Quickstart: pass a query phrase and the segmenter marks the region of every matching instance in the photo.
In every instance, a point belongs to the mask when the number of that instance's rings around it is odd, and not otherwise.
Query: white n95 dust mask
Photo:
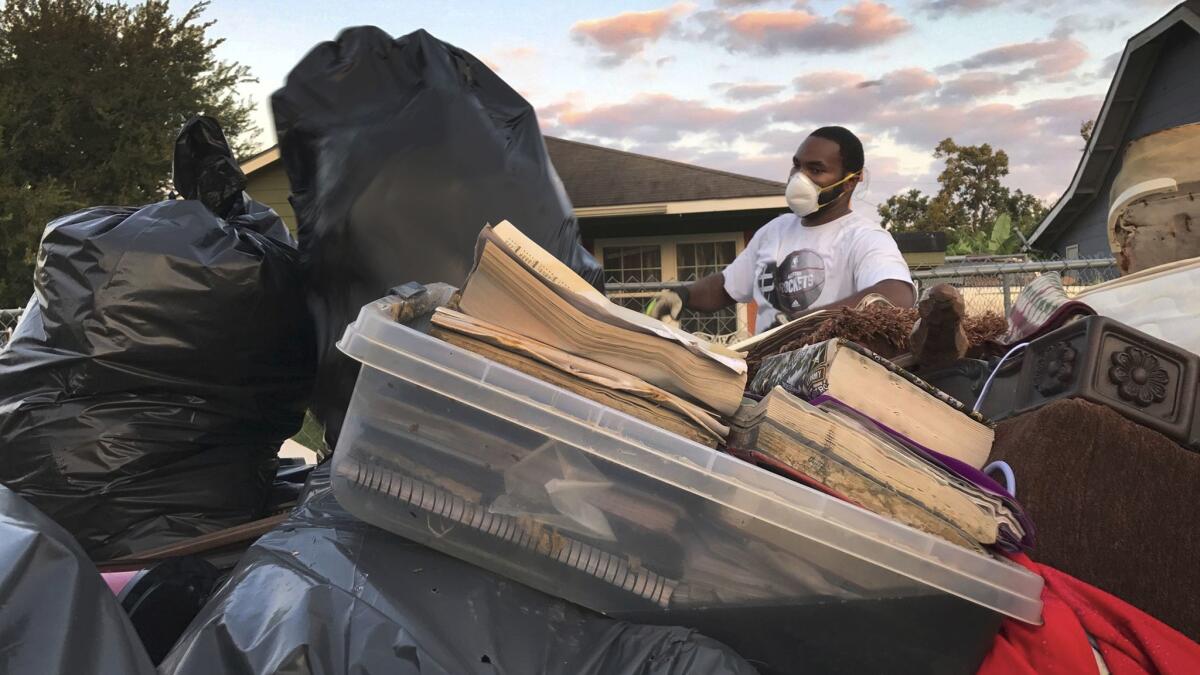
[[[797,171],[789,180],[785,192],[786,201],[791,209],[797,216],[802,217],[810,215],[839,198],[843,191],[839,191],[833,198],[822,204],[820,198],[822,193],[843,185],[848,181],[856,176],[857,172],[848,175],[840,181],[825,188],[819,188],[805,173]]]

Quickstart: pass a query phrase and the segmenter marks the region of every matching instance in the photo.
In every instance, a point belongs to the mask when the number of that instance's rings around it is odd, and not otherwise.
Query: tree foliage
[[[948,252],[954,254],[983,253],[1006,253],[1018,250],[1022,243],[1021,236],[1030,233],[1047,213],[1047,207],[1035,196],[1003,186],[1002,180],[1009,172],[1009,160],[1006,153],[987,144],[975,146],[958,145],[948,137],[935,147],[934,158],[944,161],[944,168],[938,177],[939,191],[931,196],[914,189],[891,197],[878,208],[884,226],[894,231],[945,231],[949,239]]]
[[[151,0],[135,5],[109,4],[86,0],[8,0],[0,5],[0,182],[0,307],[20,306],[28,298],[38,240],[49,219],[86,206],[101,204],[135,205],[162,199],[170,178],[172,141],[182,123],[195,114],[210,114],[220,121],[239,152],[249,152],[248,142],[255,132],[251,121],[252,105],[237,96],[237,86],[253,81],[246,66],[219,60],[215,52],[221,41],[207,37],[214,22],[201,20],[207,3],[202,2],[175,18],[164,0]]]
[[[1094,118],[1089,120],[1086,120],[1081,123],[1080,134],[1085,143],[1089,143],[1094,132],[1095,124]]]

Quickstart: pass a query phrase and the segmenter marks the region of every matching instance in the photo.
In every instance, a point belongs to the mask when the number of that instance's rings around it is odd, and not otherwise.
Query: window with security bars
[[[708,275],[722,270],[733,261],[738,253],[734,239],[710,241],[647,243],[633,242],[600,246],[606,284],[671,284],[667,280],[689,283]],[[736,306],[705,314],[685,310],[680,317],[680,325],[683,330],[718,341],[732,339],[739,334],[739,316]],[[612,289],[608,298],[615,303],[638,312],[644,312],[657,292],[656,288],[631,288],[622,290]]]
[[[608,298],[614,303],[640,313],[644,313],[653,297],[653,294],[647,293],[641,293],[639,294],[619,295]]]
[[[734,241],[715,241],[711,242],[683,243],[676,244],[676,269],[677,277],[680,281],[691,282],[720,271],[732,263],[736,256],[736,247]],[[735,334],[738,330],[738,320],[736,307],[732,306],[710,313],[698,313],[687,310],[680,314],[681,327],[691,333],[697,333],[716,338],[722,336]]]
[[[710,313],[697,313],[690,310],[683,311],[680,315],[680,327],[689,333],[700,334],[715,339],[736,334],[739,330],[736,306],[732,306]]]
[[[603,264],[605,276],[605,283],[654,283],[663,281],[662,258],[661,245],[636,245],[634,246],[607,246],[603,248]]]
[[[699,313],[684,309],[679,318],[681,329],[687,332],[697,334],[716,339],[737,334],[739,329],[736,307],[732,306],[710,313]],[[632,293],[609,296],[613,303],[644,314],[655,293]]]
[[[716,241],[714,242],[684,243],[676,244],[676,265],[677,279],[683,282],[692,282],[711,274],[719,272],[732,263],[736,256],[736,249],[734,241]]]

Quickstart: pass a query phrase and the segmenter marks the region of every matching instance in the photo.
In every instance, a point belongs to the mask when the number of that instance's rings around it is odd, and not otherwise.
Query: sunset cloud
[[[929,0],[919,5],[921,9],[936,17],[948,14],[969,14],[1000,6],[1004,0]]]
[[[989,10],[1014,9],[1024,12],[1040,13],[1044,15],[1064,7],[1071,7],[1077,4],[1074,0],[925,0],[917,4],[917,8],[935,19],[947,16],[966,16]],[[1148,5],[1159,4],[1172,4],[1178,0],[1134,0],[1134,4]],[[1104,0],[1098,0],[1087,6],[1090,11],[1105,4]],[[1127,4],[1129,0],[1111,0],[1107,5],[1114,6]]]
[[[1096,116],[1102,100],[1099,92],[1074,86],[1089,82],[1098,66],[1110,71],[1120,54],[1093,61],[1079,35],[1114,30],[1114,18],[1098,13],[1093,16],[1070,14],[1061,18],[1045,37],[1019,40],[953,56],[940,68],[898,67],[880,73],[853,68],[825,70],[798,69],[792,81],[761,81],[751,77],[712,83],[707,97],[647,92],[594,105],[572,100],[547,117],[550,133],[776,180],[785,172],[788,158],[810,129],[829,124],[845,125],[863,138],[868,150],[868,162],[880,183],[871,193],[880,201],[904,186],[936,187],[937,163],[930,159],[933,147],[948,136],[963,144],[989,143],[1008,152],[1016,186],[1046,198],[1055,196],[1073,172],[1080,155],[1079,122]],[[613,54],[637,54],[659,38],[687,36],[696,44],[722,47],[741,59],[772,58],[761,63],[785,63],[784,55],[856,52],[889,42],[911,30],[909,22],[879,0],[851,0],[836,11],[820,11],[806,2],[733,2],[686,17],[679,12],[667,21],[639,31],[593,30],[588,39],[595,49],[604,43]],[[990,8],[1002,3],[987,0],[933,0],[918,6],[928,11],[961,14]],[[1074,84],[1068,91],[1085,91],[1087,95],[1055,96],[1062,83]]]
[[[713,106],[697,100],[682,99],[663,93],[647,93],[638,95],[623,103],[602,105],[586,109],[565,109],[556,115],[556,122],[566,128],[582,131],[589,135],[617,140],[629,139],[643,144],[675,142],[687,133],[714,132],[720,134],[735,135],[752,129],[756,122],[753,113]]]
[[[909,31],[912,24],[893,12],[890,6],[870,0],[859,0],[855,4],[846,5],[829,17],[820,16],[803,7],[789,10],[754,10],[737,13],[718,11],[702,12],[696,16],[704,29],[700,37],[712,40],[732,52],[774,55],[790,52],[827,53],[859,51],[885,43]]]
[[[857,85],[865,81],[862,75],[846,71],[811,71],[795,78],[793,83],[797,91],[801,92],[816,93],[842,88],[848,84]]]
[[[889,72],[876,81],[885,97],[904,99],[931,92],[937,89],[939,85],[939,80],[934,74],[922,68],[910,67]]]
[[[496,52],[496,56],[500,59],[522,61],[531,59],[538,56],[538,51],[535,47],[529,46],[517,46],[509,48],[503,49]]]
[[[784,85],[761,83],[743,83],[739,84],[719,83],[713,87],[722,94],[725,98],[732,101],[744,102],[773,97],[787,89]]]
[[[480,56],[481,60],[492,70],[499,73],[504,71],[508,66],[535,61],[539,56],[537,49],[531,46],[516,46],[495,51],[489,56]]]
[[[566,106],[555,115],[553,131],[669,158],[778,180],[788,157],[810,129],[827,124],[844,124],[863,138],[868,147],[868,167],[877,158],[880,165],[873,168],[881,178],[879,199],[885,199],[889,189],[911,185],[932,186],[937,167],[922,175],[903,173],[898,166],[922,166],[912,158],[927,156],[941,139],[951,137],[963,144],[989,143],[1007,151],[1023,181],[1019,186],[1045,198],[1057,194],[1064,176],[1070,176],[1079,157],[1078,122],[1095,116],[1102,100],[1098,95],[1039,99],[1020,104],[987,100],[1016,86],[1010,75],[988,71],[966,71],[944,81],[928,70],[911,67],[897,69],[870,79],[858,72],[820,71],[796,77],[791,95],[781,99],[766,98],[750,108],[737,109],[660,93],[635,96],[626,102],[586,108]],[[716,88],[726,95],[740,86],[772,92],[772,98],[786,94],[776,85],[750,82],[720,84]],[[683,138],[706,138],[703,144],[683,143]],[[888,150],[882,153],[871,139],[879,139]],[[897,151],[906,157],[903,163],[896,159]]]
[[[993,96],[1010,94],[1015,93],[1018,89],[1019,78],[1011,74],[989,71],[969,71],[943,83],[939,92],[939,97],[946,100],[957,102],[980,99],[985,99]]]
[[[1054,81],[1071,73],[1088,59],[1090,53],[1082,43],[1070,37],[1053,37],[1046,39],[1005,45],[987,50],[946,66],[941,71],[946,72],[1000,68],[1008,66],[1026,66],[1018,74],[1023,78],[1031,77]]]
[[[1095,79],[1103,81],[1111,80],[1118,68],[1124,52],[1119,51],[1111,54],[1102,61],[1100,67],[1093,76]]]
[[[1082,32],[1111,32],[1125,25],[1127,21],[1117,14],[1091,12],[1093,13],[1080,13],[1063,16],[1056,21],[1054,31],[1050,34],[1054,37],[1065,37]]]
[[[609,67],[616,66],[643,52],[647,45],[657,42],[673,27],[680,18],[691,11],[692,6],[686,3],[678,3],[667,8],[648,11],[622,13],[611,17],[579,21],[572,26],[571,35],[575,42],[596,49],[601,53],[600,64]]]

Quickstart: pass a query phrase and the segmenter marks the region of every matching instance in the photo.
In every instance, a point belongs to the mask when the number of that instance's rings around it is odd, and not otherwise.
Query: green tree
[[[885,202],[879,205],[878,210],[884,224],[897,231],[907,231],[939,229],[929,222],[928,214],[930,206],[930,198],[917,189],[910,189],[909,191],[892,196]]]
[[[1008,155],[1002,150],[995,150],[988,144],[977,146],[959,146],[952,139],[948,138],[940,142],[934,152],[934,159],[944,160],[944,168],[938,178],[941,189],[933,201],[945,203],[947,212],[954,214],[954,222],[963,233],[978,234],[994,222],[1004,200],[997,198],[1006,193],[1000,179],[1008,173]]]
[[[214,22],[201,20],[206,1],[173,18],[165,0],[149,0],[137,5],[105,4],[91,0],[8,0],[0,5],[0,174],[0,307],[20,306],[28,299],[38,241],[46,223],[59,215],[95,204],[138,204],[162,199],[169,184],[173,138],[182,123],[195,114],[210,114],[220,121],[239,153],[248,153],[255,131],[251,122],[252,104],[237,95],[237,86],[253,81],[246,66],[219,60],[215,51],[222,42],[207,35]]]
[[[1005,187],[1001,181],[1009,173],[1009,160],[1006,153],[987,144],[972,146],[959,145],[947,137],[935,147],[934,158],[944,161],[944,168],[938,177],[939,191],[930,197],[914,189],[891,197],[878,208],[884,226],[894,231],[945,231],[948,237],[948,251],[955,254],[978,253],[1005,253],[1018,250],[1022,244],[1022,236],[1031,232],[1047,212],[1046,206],[1032,195]]]
[[[1095,122],[1094,118],[1089,120],[1086,120],[1081,123],[1080,131],[1080,135],[1085,142],[1085,146],[1089,142],[1094,132]]]

